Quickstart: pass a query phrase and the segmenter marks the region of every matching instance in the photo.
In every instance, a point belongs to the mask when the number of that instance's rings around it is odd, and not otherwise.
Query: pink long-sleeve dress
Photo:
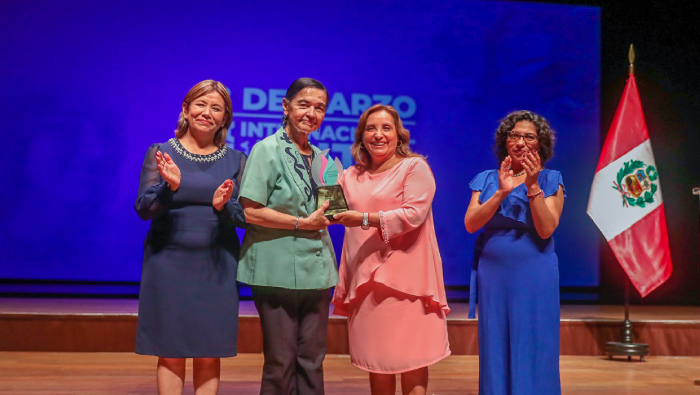
[[[381,227],[363,231],[360,227],[346,228],[339,272],[340,280],[333,297],[334,313],[348,316],[349,345],[352,364],[361,369],[376,373],[402,373],[433,364],[450,354],[447,332],[446,317],[449,312],[445,294],[441,259],[435,234],[431,205],[435,191],[435,182],[430,168],[424,158],[412,157],[403,160],[386,172],[370,174],[355,167],[346,170],[340,179],[350,210],[361,212],[380,212]]]

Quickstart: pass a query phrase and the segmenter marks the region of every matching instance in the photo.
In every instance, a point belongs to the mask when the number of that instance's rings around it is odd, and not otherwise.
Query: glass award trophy
[[[330,160],[325,157],[329,150],[324,150],[313,159],[311,166],[311,175],[317,186],[316,192],[317,210],[324,202],[329,201],[329,206],[325,212],[325,216],[330,219],[335,214],[349,210],[341,185],[337,185],[338,176],[343,172],[343,167],[339,159]]]

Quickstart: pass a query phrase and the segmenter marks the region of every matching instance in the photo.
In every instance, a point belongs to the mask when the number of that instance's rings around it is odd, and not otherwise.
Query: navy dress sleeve
[[[140,175],[138,195],[135,205],[135,209],[139,216],[143,220],[151,220],[159,217],[163,215],[172,201],[173,193],[170,189],[169,185],[163,180],[158,171],[156,157],[156,152],[160,150],[160,144],[153,144],[149,148],[145,156]]]
[[[246,223],[244,214],[244,210],[238,200],[241,182],[247,159],[247,157],[244,153],[240,153],[239,171],[232,178],[234,185],[234,189],[231,197],[227,203],[226,203],[221,211],[214,210],[218,218],[224,225],[241,228],[246,228]]]

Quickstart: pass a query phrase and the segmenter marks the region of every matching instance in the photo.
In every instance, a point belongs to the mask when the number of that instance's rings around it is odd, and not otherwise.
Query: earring
[[[397,148],[402,146],[403,145],[401,140],[399,140],[397,144]]]
[[[288,121],[288,117],[287,115],[283,115],[282,120],[282,126],[285,127],[287,125]]]
[[[366,149],[363,143],[361,143],[360,146],[361,149]]]

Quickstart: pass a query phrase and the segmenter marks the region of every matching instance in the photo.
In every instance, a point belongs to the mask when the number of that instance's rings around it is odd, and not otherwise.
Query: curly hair
[[[398,113],[392,106],[380,104],[375,104],[366,110],[361,116],[358,122],[354,137],[354,141],[351,147],[351,153],[357,164],[360,168],[364,168],[369,165],[371,158],[367,150],[362,143],[363,135],[370,115],[380,111],[385,111],[393,118],[397,134],[397,138],[400,143],[395,150],[398,157],[424,157],[413,152],[410,147],[410,135],[409,130],[405,129]]]
[[[516,123],[520,121],[528,121],[534,124],[537,131],[539,146],[538,152],[543,164],[553,156],[553,150],[555,142],[555,133],[545,118],[535,113],[525,110],[510,112],[506,117],[501,120],[494,137],[494,143],[493,150],[500,164],[508,155],[506,143],[507,141],[507,134],[514,128]]]

